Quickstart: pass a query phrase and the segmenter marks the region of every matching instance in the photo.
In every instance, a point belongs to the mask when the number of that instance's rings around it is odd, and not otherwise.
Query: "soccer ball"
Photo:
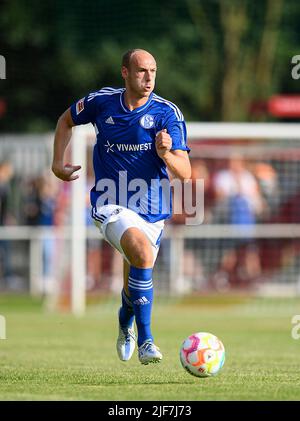
[[[186,338],[182,344],[180,350],[180,360],[183,367],[191,374],[198,377],[207,377],[214,376],[219,372],[223,365],[225,360],[225,349],[223,343],[213,334],[205,332],[198,332],[200,333],[195,333]]]

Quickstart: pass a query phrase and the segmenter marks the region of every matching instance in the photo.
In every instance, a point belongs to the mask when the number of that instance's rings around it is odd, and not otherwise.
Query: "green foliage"
[[[0,131],[36,131],[53,130],[58,117],[71,103],[89,92],[108,85],[121,86],[120,65],[121,56],[127,49],[138,47],[148,49],[157,57],[159,71],[156,92],[178,104],[187,120],[213,121],[222,120],[233,120],[240,121],[261,118],[253,115],[249,111],[253,101],[266,101],[273,93],[294,93],[300,91],[300,83],[291,78],[291,57],[299,52],[298,48],[300,39],[299,25],[300,11],[297,0],[283,0],[254,2],[250,0],[231,1],[227,0],[202,1],[190,0],[154,0],[150,2],[111,0],[54,0],[50,2],[42,2],[35,0],[12,0],[2,3],[0,17],[0,54],[5,56],[7,63],[7,80],[0,80],[0,97],[7,101],[7,114],[0,119]]]

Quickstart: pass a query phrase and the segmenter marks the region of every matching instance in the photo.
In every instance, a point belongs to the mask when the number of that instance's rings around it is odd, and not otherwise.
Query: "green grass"
[[[138,361],[136,353],[129,363],[123,363],[118,360],[115,348],[117,325],[116,317],[118,302],[112,299],[90,306],[85,317],[79,319],[67,314],[50,314],[44,311],[39,302],[23,297],[0,297],[0,313],[6,317],[7,327],[7,340],[0,340],[0,400],[7,400],[147,400],[151,401],[168,400],[178,401],[193,400],[300,400],[300,341],[291,338],[291,319],[294,314],[300,314],[300,307],[295,299],[268,299],[197,298],[178,300],[156,300],[153,317],[153,329],[156,341],[165,357],[159,365],[142,366]],[[220,337],[226,348],[226,362],[220,374],[214,378],[198,379],[185,372],[181,366],[178,355],[180,344],[185,337],[197,331],[209,331]]]

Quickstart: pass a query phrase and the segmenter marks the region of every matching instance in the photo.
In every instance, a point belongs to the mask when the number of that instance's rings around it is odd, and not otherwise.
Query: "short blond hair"
[[[122,66],[129,68],[130,66],[130,61],[133,54],[139,51],[143,51],[147,52],[147,51],[140,48],[135,48],[137,49],[131,49],[126,52],[123,56],[122,59]]]

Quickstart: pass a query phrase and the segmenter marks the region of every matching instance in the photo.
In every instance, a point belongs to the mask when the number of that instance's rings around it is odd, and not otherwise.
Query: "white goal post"
[[[86,188],[86,138],[87,128],[84,126],[79,126],[74,129],[71,141],[72,153],[72,162],[76,165],[81,165],[80,176],[77,180],[72,183],[71,206],[71,280],[72,284],[71,291],[71,307],[73,314],[80,315],[85,312],[85,288],[87,275],[86,266],[86,208],[85,204]]]

